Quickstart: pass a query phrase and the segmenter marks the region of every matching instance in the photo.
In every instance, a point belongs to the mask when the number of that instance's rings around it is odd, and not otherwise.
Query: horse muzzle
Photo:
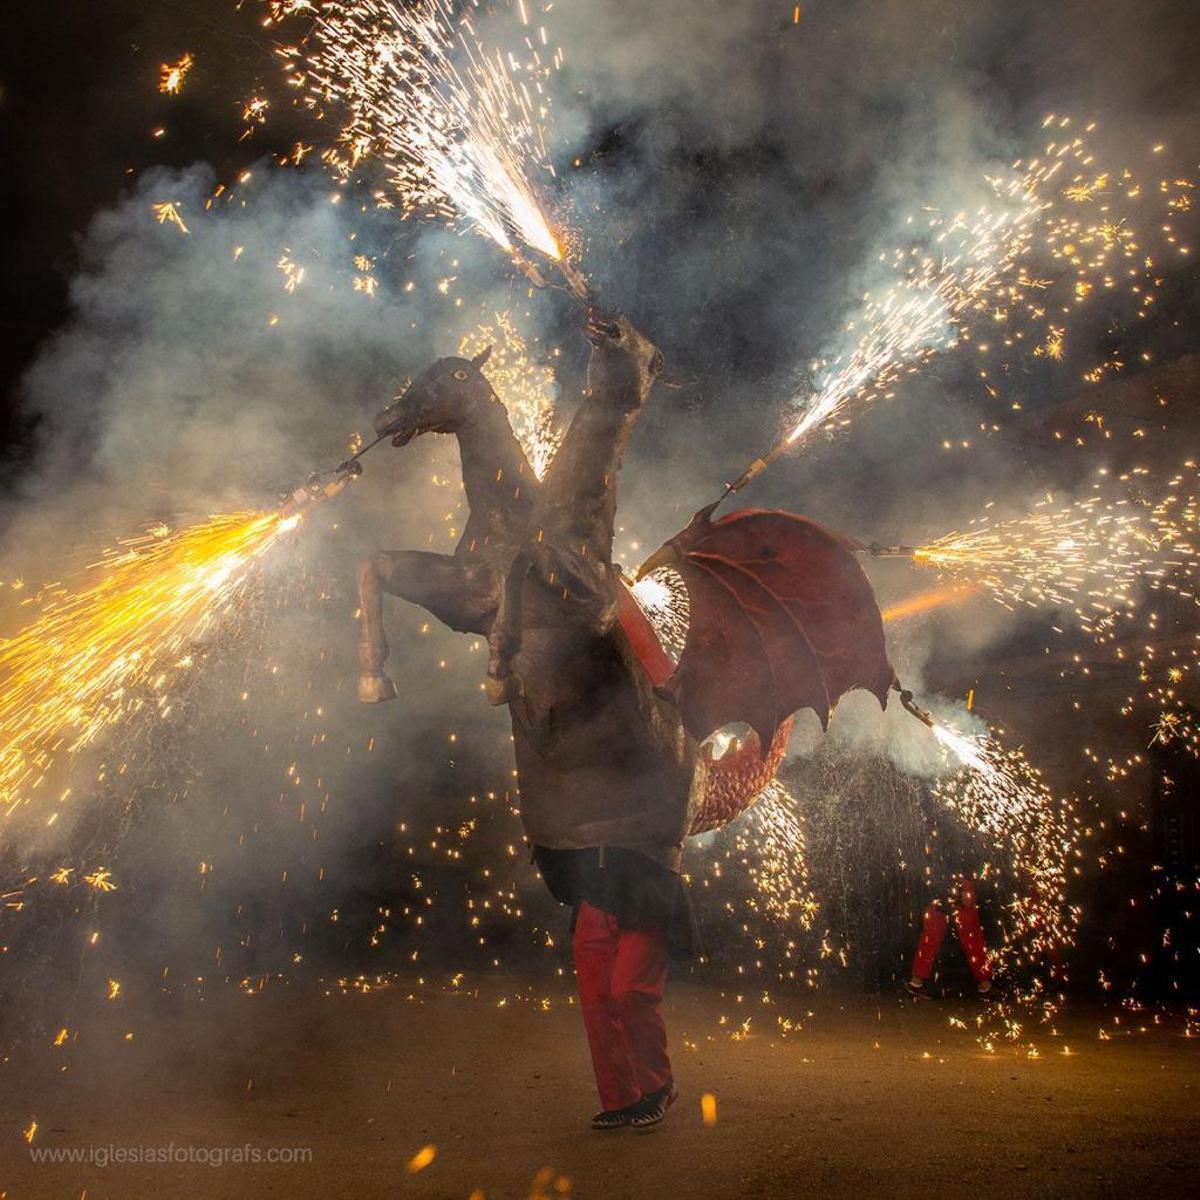
[[[390,437],[394,446],[400,447],[409,443],[419,432],[418,422],[411,412],[403,411],[400,404],[395,404],[379,412],[373,421],[376,435]]]

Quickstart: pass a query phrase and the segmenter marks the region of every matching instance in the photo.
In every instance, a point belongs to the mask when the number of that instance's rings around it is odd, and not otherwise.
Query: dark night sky
[[[49,0],[16,13],[0,54],[0,146],[5,167],[0,185],[0,210],[5,213],[2,248],[5,266],[0,284],[0,386],[5,396],[4,417],[14,418],[14,383],[40,341],[64,319],[67,281],[79,266],[79,240],[95,212],[116,202],[138,171],[154,163],[185,165],[198,159],[234,163],[234,143],[240,129],[234,94],[224,92],[222,77],[251,80],[273,67],[269,48],[250,16],[219,0],[180,5],[157,0]],[[159,63],[202,45],[205,51],[190,95],[173,105],[156,90]],[[169,121],[170,137],[156,141],[151,131]]]

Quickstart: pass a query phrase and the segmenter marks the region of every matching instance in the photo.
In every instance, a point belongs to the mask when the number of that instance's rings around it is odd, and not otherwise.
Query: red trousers
[[[668,964],[667,940],[662,932],[620,929],[616,918],[583,901],[577,914],[573,944],[576,983],[602,1108],[607,1111],[626,1107],[670,1081],[672,1074],[666,1046],[666,1031],[660,1010]]]
[[[957,905],[954,911],[954,921],[959,940],[976,984],[989,981],[992,973],[977,906]],[[923,981],[929,979],[937,955],[947,930],[948,920],[940,904],[934,901],[925,911],[923,925],[912,967],[912,976]]]

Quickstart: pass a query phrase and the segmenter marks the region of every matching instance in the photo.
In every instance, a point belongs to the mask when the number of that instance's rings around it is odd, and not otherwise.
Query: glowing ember
[[[1200,758],[1200,731],[1191,712],[1166,710],[1161,712],[1155,725],[1152,743],[1164,745],[1175,743],[1188,749],[1194,755]]]
[[[179,93],[188,74],[194,64],[194,56],[189,52],[185,52],[175,63],[165,63],[160,64],[159,74],[158,91],[164,94],[174,95]]]

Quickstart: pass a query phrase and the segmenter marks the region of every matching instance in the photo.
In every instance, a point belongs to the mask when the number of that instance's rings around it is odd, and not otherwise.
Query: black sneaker
[[[659,1089],[643,1097],[635,1109],[630,1122],[634,1130],[646,1130],[655,1126],[663,1120],[667,1112],[678,1096],[676,1085],[671,1081]]]
[[[628,1127],[632,1122],[633,1115],[641,1108],[642,1100],[616,1110],[604,1110],[598,1113],[591,1119],[590,1126],[593,1130],[602,1131]]]
[[[915,983],[910,979],[905,981],[904,987],[909,994],[919,999],[928,1000],[932,998],[930,991],[924,985],[924,983]]]

